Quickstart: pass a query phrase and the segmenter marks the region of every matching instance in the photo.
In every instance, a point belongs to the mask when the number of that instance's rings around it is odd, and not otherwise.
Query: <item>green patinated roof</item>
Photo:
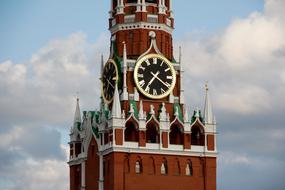
[[[96,137],[99,138],[99,131],[98,127],[93,127],[92,125],[92,130]]]
[[[76,122],[76,126],[79,131],[81,131],[81,123],[80,122]]]
[[[173,113],[177,112],[176,111],[176,106],[178,109],[178,118],[183,124],[184,121],[183,114],[179,103],[174,103],[173,106]]]
[[[138,119],[139,118],[139,114],[137,106],[136,101],[132,100],[129,101],[130,107],[132,104],[134,111],[134,116]],[[129,111],[128,113],[128,117],[130,115]]]
[[[197,113],[197,110],[194,110],[193,115],[191,119],[191,123],[192,125],[195,121],[197,117],[198,117],[201,122],[204,123],[204,120],[201,113],[201,111],[200,109]]]
[[[98,111],[95,112],[95,117],[96,123],[99,123],[100,122],[99,117],[100,119],[100,115]]]

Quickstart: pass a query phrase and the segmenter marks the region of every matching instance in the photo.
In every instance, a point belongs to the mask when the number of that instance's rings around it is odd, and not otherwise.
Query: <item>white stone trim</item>
[[[217,157],[217,152],[215,151],[204,151],[204,147],[202,145],[201,147],[197,146],[192,146],[195,148],[192,150],[185,149],[181,151],[177,150],[169,150],[168,148],[164,149],[157,149],[159,150],[151,149],[146,149],[145,147],[133,148],[114,147],[104,151],[103,154],[106,155],[113,152],[117,152],[134,153],[150,154],[169,155],[189,156],[198,156],[213,157]]]
[[[118,32],[119,31],[127,30],[140,29],[157,30],[161,30],[166,32],[172,35],[173,31],[173,28],[170,27],[165,24],[157,23],[156,23],[139,22],[135,23],[132,23],[118,24],[114,26],[109,29],[112,35]]]

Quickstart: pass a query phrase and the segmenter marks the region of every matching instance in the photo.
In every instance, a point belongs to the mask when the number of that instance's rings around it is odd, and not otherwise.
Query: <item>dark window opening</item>
[[[146,0],[147,3],[157,3],[157,0]]]
[[[133,122],[129,122],[126,124],[125,135],[125,141],[134,142],[138,142],[139,137],[139,133],[137,129],[135,124]]]
[[[169,135],[170,140],[170,144],[181,145],[185,144],[184,143],[184,137],[183,132],[182,132],[180,127],[178,125],[174,125],[171,127],[171,131]]]
[[[127,3],[137,3],[137,0],[127,0]]]
[[[191,145],[205,146],[204,145],[204,135],[202,129],[198,126],[193,126],[191,130]]]
[[[152,124],[150,124],[147,126],[146,135],[146,142],[149,143],[158,143],[160,142],[159,137],[159,133],[156,126]]]

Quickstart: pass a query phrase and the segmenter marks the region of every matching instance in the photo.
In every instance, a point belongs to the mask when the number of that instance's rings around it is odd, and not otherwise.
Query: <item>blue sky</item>
[[[22,1],[14,0],[1,0],[0,3],[0,61],[11,59],[16,62],[20,62],[29,59],[32,53],[37,50],[49,41],[56,38],[65,37],[74,32],[81,31],[85,32],[88,36],[88,41],[94,42],[101,33],[108,33],[108,19],[109,1],[87,0],[82,1],[76,0],[51,0],[47,1],[43,0],[26,0]],[[263,0],[219,0],[215,1],[203,0],[180,0],[179,3],[173,3],[175,12],[176,29],[174,33],[174,38],[178,38],[186,33],[194,31],[201,31],[205,33],[209,33],[224,28],[234,17],[245,17],[254,10],[263,11]]]
[[[108,22],[109,0],[48,0],[0,0],[0,189],[7,190],[22,189],[23,185],[29,190],[68,189],[67,145],[69,129],[72,123],[75,106],[75,93],[79,91],[81,110],[97,110],[100,92],[99,75],[100,53],[108,57],[109,39]],[[196,107],[203,108],[205,82],[209,81],[211,98],[218,125],[218,190],[225,190],[267,190],[285,190],[285,183],[283,179],[285,175],[285,132],[284,123],[285,103],[284,99],[285,89],[285,0],[177,0],[173,2],[175,19],[174,44],[175,57],[177,57],[177,46],[182,46],[182,60],[185,65],[185,92],[186,102],[190,114]]]

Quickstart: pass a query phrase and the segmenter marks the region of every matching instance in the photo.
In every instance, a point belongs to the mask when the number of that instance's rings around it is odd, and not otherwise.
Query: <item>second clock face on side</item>
[[[141,93],[150,98],[155,99],[160,99],[165,97],[170,94],[174,87],[176,82],[176,74],[174,68],[170,62],[164,57],[160,55],[156,54],[149,54],[140,59],[136,64],[134,71],[134,79],[137,87]]]
[[[109,104],[113,99],[115,89],[118,78],[118,71],[116,63],[115,64],[114,60],[110,59],[111,60],[108,60],[104,67],[102,75],[102,80],[101,78],[102,84],[102,96],[105,102],[105,103]]]

